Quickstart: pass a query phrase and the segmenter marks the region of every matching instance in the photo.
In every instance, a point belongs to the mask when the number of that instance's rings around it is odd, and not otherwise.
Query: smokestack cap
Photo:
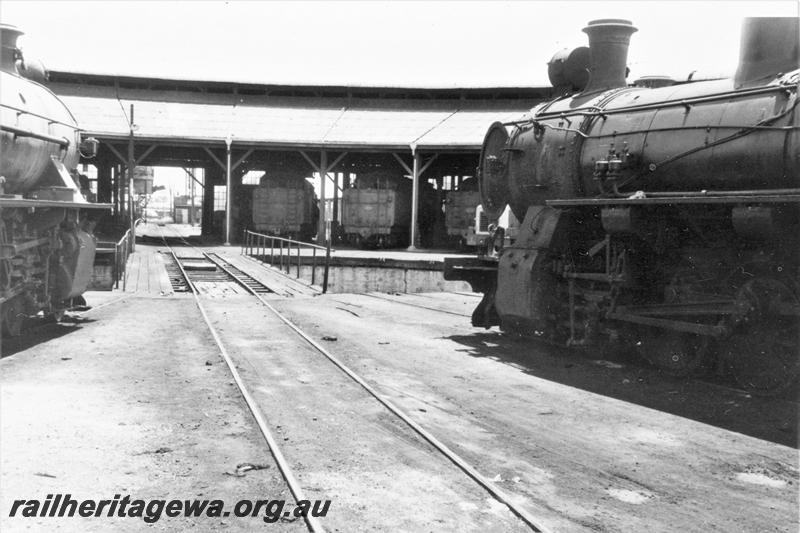
[[[628,47],[631,35],[637,30],[630,21],[622,19],[598,19],[590,22],[583,30],[588,35],[591,61],[589,83],[584,89],[584,94],[618,88],[626,87]]]
[[[632,21],[623,19],[597,19],[599,20],[590,21],[586,27],[581,30],[588,34],[595,28],[602,27],[620,29],[624,30],[625,29],[629,30],[628,36],[633,33],[639,30],[633,26]]]

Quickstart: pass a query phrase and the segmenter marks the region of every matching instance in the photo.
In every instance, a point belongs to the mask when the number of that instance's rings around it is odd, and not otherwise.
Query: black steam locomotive
[[[574,346],[609,346],[609,342],[636,349],[654,364],[675,375],[696,374],[713,365],[731,372],[740,385],[755,392],[772,393],[796,382],[800,358],[800,114],[797,109],[800,78],[800,32],[797,18],[757,18],[744,21],[739,68],[732,79],[677,84],[658,88],[628,87],[625,80],[628,43],[635,29],[629,21],[614,19],[592,21],[585,29],[591,46],[556,55],[548,66],[551,80],[562,96],[537,107],[514,123],[492,125],[485,137],[479,170],[482,203],[489,217],[497,218],[507,204],[522,222],[515,244],[503,248],[501,237],[480,258],[446,260],[445,279],[469,281],[484,297],[471,318],[474,326],[492,327]]]
[[[26,317],[40,313],[58,316],[85,291],[92,275],[95,252],[94,222],[90,213],[108,209],[110,205],[88,203],[80,191],[75,170],[80,154],[92,156],[97,142],[90,138],[80,144],[79,129],[71,113],[56,95],[39,82],[46,79],[45,71],[33,62],[26,62],[16,44],[20,31],[13,26],[2,24],[0,30],[2,49],[0,60],[0,318],[3,335],[18,335]]]

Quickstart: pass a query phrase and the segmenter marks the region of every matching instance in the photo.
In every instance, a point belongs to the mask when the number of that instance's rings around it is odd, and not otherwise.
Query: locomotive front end
[[[87,289],[92,274],[95,248],[94,225],[89,213],[110,208],[108,204],[91,204],[83,197],[75,180],[80,149],[95,146],[91,141],[81,145],[78,125],[70,112],[57,96],[39,82],[47,78],[43,70],[26,61],[16,43],[22,32],[12,26],[3,24],[0,28],[1,53],[0,62],[0,319],[4,335],[19,335],[26,317],[40,313],[58,316]]]
[[[633,348],[667,372],[686,376],[718,363],[730,369],[741,385],[755,391],[775,391],[795,381],[798,370],[798,321],[800,317],[798,244],[800,192],[798,86],[798,18],[783,19],[750,19],[745,21],[739,67],[733,79],[670,85],[657,88],[630,87],[625,83],[628,41],[636,30],[627,20],[611,19],[590,22],[584,30],[589,36],[589,54],[557,54],[549,66],[554,83],[564,96],[536,108],[513,123],[492,125],[486,136],[479,169],[483,205],[495,216],[508,204],[522,223],[514,246],[502,247],[502,241],[471,263],[448,261],[445,278],[469,280],[485,296],[473,317],[473,325],[500,328],[569,345],[619,344]],[[588,61],[588,79],[578,76],[581,61]]]

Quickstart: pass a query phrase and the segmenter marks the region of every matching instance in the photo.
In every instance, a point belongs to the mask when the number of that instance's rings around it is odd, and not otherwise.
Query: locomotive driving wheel
[[[670,331],[665,331],[660,334],[651,336],[637,344],[640,354],[665,373],[675,377],[701,376],[711,368],[713,360],[711,346],[712,341],[710,337]]]
[[[758,278],[743,285],[737,295],[737,306],[740,310],[734,317],[733,333],[724,343],[721,354],[738,384],[752,393],[764,395],[778,394],[796,382],[800,369],[800,300],[797,294],[782,282],[768,278]]]

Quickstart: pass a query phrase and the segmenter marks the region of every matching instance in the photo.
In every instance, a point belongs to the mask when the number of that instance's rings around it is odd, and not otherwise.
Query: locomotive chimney
[[[627,68],[627,58],[630,36],[637,30],[630,21],[619,19],[601,19],[590,22],[583,30],[589,36],[590,60],[590,79],[583,93],[588,93],[626,86]]]
[[[734,83],[737,88],[754,83],[768,80],[777,76],[800,68],[800,19],[791,17],[777,18],[764,18],[746,18],[743,23],[741,39],[739,64],[734,79]]]
[[[24,33],[14,26],[7,24],[0,24],[0,44],[2,47],[0,51],[0,70],[14,74],[17,74],[15,63],[18,57],[17,38]]]

